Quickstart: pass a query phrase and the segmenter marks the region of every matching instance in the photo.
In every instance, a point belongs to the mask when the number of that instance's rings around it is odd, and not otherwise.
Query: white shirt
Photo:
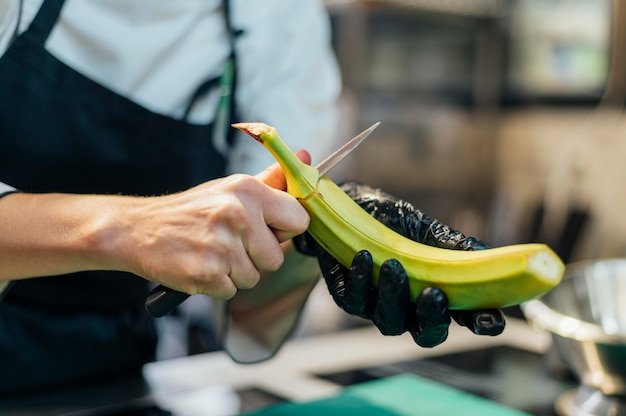
[[[0,182],[0,196],[4,194],[15,190],[15,188]]]
[[[154,112],[179,119],[193,94],[203,81],[221,74],[229,52],[228,39],[220,0],[66,0],[63,10],[45,46],[51,54],[80,73],[119,94]],[[314,164],[321,160],[335,147],[336,113],[335,103],[339,96],[341,85],[339,71],[331,46],[328,16],[320,0],[230,0],[233,27],[245,31],[236,41],[238,75],[237,106],[241,121],[261,121],[276,127],[283,138],[294,151],[303,148],[311,153]],[[239,133],[235,149],[228,154],[228,173],[257,173],[275,161],[269,152],[248,136]],[[18,22],[19,0],[0,0],[0,55],[5,52]],[[194,123],[209,123],[216,111],[217,98],[214,94],[195,106],[189,120]],[[42,4],[42,0],[24,0],[18,32],[26,30]],[[284,322],[292,322],[287,315]]]
[[[4,195],[10,192],[15,191],[15,188],[0,182],[0,198]],[[0,280],[0,295],[8,285],[9,281],[4,281]]]
[[[204,81],[221,73],[229,51],[226,28],[220,0],[66,0],[61,15],[46,44],[46,49],[60,60],[84,75],[156,113],[179,118],[197,87]],[[315,164],[334,148],[336,124],[335,104],[341,89],[339,70],[331,47],[328,16],[320,0],[231,0],[232,26],[245,32],[236,42],[239,73],[237,99],[240,121],[261,121],[274,126],[294,151],[305,147],[312,155]],[[228,156],[228,173],[257,173],[275,161],[266,150],[247,136],[239,132],[236,147]],[[0,0],[0,54],[6,49],[18,20],[19,0]],[[193,108],[189,121],[196,123],[210,123],[215,113],[217,99],[216,92]],[[19,31],[25,31],[37,12],[42,0],[24,0]]]

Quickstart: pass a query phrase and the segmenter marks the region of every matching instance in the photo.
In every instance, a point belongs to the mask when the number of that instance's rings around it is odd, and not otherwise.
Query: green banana
[[[384,261],[391,258],[398,259],[408,273],[411,296],[414,300],[424,287],[438,287],[447,294],[450,309],[468,309],[499,308],[516,305],[541,295],[558,285],[561,280],[565,267],[560,258],[546,245],[537,243],[512,245],[477,251],[465,251],[437,248],[413,241],[388,228],[372,217],[327,177],[320,178],[317,169],[301,162],[282,140],[275,128],[262,123],[237,123],[232,126],[249,134],[270,151],[282,167],[286,178],[288,193],[298,199],[310,216],[309,232],[317,242],[345,267],[349,267],[354,256],[359,250],[366,249],[371,252],[374,262],[374,284],[377,284],[379,270]]]

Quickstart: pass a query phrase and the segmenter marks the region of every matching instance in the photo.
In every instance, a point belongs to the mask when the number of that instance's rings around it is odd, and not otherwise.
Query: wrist
[[[99,213],[89,218],[83,225],[83,229],[78,231],[76,242],[82,245],[86,257],[96,269],[107,270],[127,271],[133,272],[134,266],[131,255],[137,247],[133,240],[133,231],[138,223],[141,216],[140,212],[141,198],[122,196],[98,196],[93,199],[87,208],[92,207],[92,213]]]

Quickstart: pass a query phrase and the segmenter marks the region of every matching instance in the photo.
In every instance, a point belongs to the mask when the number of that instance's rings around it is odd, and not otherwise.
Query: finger
[[[309,225],[310,217],[306,211],[295,198],[284,192],[273,189],[269,189],[270,193],[263,199],[262,204],[263,220],[272,230],[276,238],[280,242],[286,241],[306,231]]]
[[[278,163],[274,163],[267,168],[263,171],[256,175],[256,177],[269,186],[275,189],[285,191],[287,188],[286,180],[282,169]],[[311,157],[309,153],[305,150],[300,150],[295,153],[300,160],[306,164],[311,164]]]
[[[271,272],[277,270],[282,264],[284,260],[284,254],[277,238],[270,228],[263,226],[254,226],[244,238],[243,245],[248,256],[256,270],[263,272]]]
[[[416,325],[410,331],[416,343],[420,346],[430,348],[440,344],[446,340],[451,319],[448,309],[448,302],[447,298],[443,292],[436,288],[425,288],[418,296],[416,300],[416,311],[415,309]]]
[[[270,228],[276,240],[282,243],[283,242],[287,241],[301,234],[295,231],[290,231],[276,230],[272,228]]]
[[[281,242],[286,241],[304,232],[308,227],[309,219],[308,215],[304,209],[296,206],[289,198],[294,198],[284,195],[277,198],[272,197],[268,200],[268,204],[264,208],[264,212],[268,212],[265,218],[266,223],[270,226],[277,239]],[[287,189],[286,179],[279,164],[275,163],[256,176],[260,180],[267,185],[277,190],[284,191]],[[310,164],[311,160],[310,154],[304,150],[298,150],[295,155],[306,164]]]
[[[481,250],[490,249],[490,245],[488,243],[478,239],[474,237],[466,237],[461,243],[458,248],[465,250],[479,251]]]
[[[317,243],[314,239],[310,233],[306,232],[293,237],[293,242],[296,249],[301,253],[311,256],[315,256],[315,247]]]
[[[235,283],[229,275],[224,274],[218,278],[212,277],[197,293],[203,294],[211,297],[215,299],[226,300],[231,299],[237,292],[237,287]]]
[[[345,293],[343,299],[343,309],[348,313],[368,319],[372,319],[372,310],[376,301],[376,292],[373,288],[373,260],[371,255],[367,250],[362,250],[355,255],[345,281]]]
[[[485,310],[465,311],[450,311],[452,318],[460,325],[468,327],[472,332],[478,335],[496,336],[502,333],[505,327],[505,317],[501,310],[497,309],[489,309]]]
[[[235,286],[239,289],[248,289],[254,287],[258,282],[260,278],[260,273],[258,268],[255,264],[253,259],[249,255],[243,244],[233,246],[230,257],[230,268],[227,274]]]
[[[230,275],[231,270],[229,265],[233,262],[228,255],[220,255],[217,253],[212,253],[205,256],[205,261],[201,268],[201,272],[197,274],[193,281],[189,281],[194,285],[181,289],[186,293],[193,294],[197,293],[202,294],[218,299],[230,299],[237,293],[237,285]]]
[[[410,294],[407,274],[401,264],[396,259],[391,259],[384,262],[379,273],[378,288],[378,298],[373,313],[372,320],[383,335],[399,335],[406,331],[406,320],[407,312],[410,302]]]
[[[345,292],[345,279],[349,270],[340,264],[326,251],[319,245],[315,245],[316,254],[320,268],[329,292],[337,305],[343,309],[343,299]]]

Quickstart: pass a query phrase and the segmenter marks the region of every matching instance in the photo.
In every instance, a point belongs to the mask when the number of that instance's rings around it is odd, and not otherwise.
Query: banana
[[[437,248],[416,242],[393,231],[372,217],[326,176],[320,178],[317,169],[301,162],[282,140],[275,128],[262,123],[237,123],[232,126],[249,134],[271,152],[283,169],[287,183],[287,192],[299,200],[310,216],[309,232],[317,242],[345,267],[349,267],[354,256],[359,250],[366,249],[371,252],[374,262],[374,284],[377,284],[380,268],[384,261],[391,258],[397,259],[407,271],[411,295],[414,300],[424,287],[438,287],[446,293],[450,308],[467,310],[489,308],[499,308],[519,304],[546,293],[560,283],[565,267],[560,258],[546,245],[537,243],[512,245],[477,251],[465,251]]]

